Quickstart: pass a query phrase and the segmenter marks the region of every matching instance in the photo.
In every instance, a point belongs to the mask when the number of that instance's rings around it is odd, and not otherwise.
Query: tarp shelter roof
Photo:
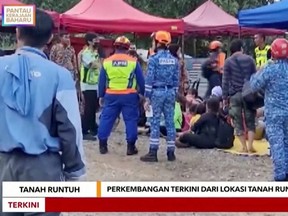
[[[0,14],[1,16],[0,21],[2,21],[2,9],[3,5],[18,5],[23,4],[23,5],[25,4],[20,1],[16,0],[0,0]],[[56,27],[58,27],[60,23],[60,14],[56,13],[58,12],[53,11],[49,11],[45,10],[45,12],[47,12],[52,18]]]
[[[198,35],[217,35],[234,34],[238,34],[240,30],[237,19],[228,13],[227,13],[210,0],[208,0],[191,13],[185,17],[183,19],[185,23],[185,31]],[[283,34],[283,31],[268,29],[259,29],[245,28],[241,28],[241,34],[247,35],[261,32],[261,33],[273,35],[276,34]]]
[[[273,3],[273,4],[268,5],[253,9],[241,10],[238,15],[239,23],[242,26],[246,26],[264,28],[288,29],[288,0],[281,0],[283,1]]]
[[[68,11],[61,15],[61,24],[63,24],[67,30],[77,32],[93,31],[100,32],[117,32],[121,33],[126,32],[145,33],[149,33],[160,30],[165,30],[177,33],[183,33],[184,29],[184,24],[182,19],[168,19],[150,15],[136,9],[131,6],[122,0],[83,0]]]

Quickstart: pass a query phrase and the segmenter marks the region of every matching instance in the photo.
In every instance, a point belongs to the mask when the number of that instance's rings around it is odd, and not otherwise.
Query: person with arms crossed
[[[84,140],[96,141],[98,126],[96,122],[96,113],[99,108],[99,104],[97,91],[98,87],[98,79],[101,66],[101,60],[100,62],[98,51],[97,52],[99,40],[96,34],[92,33],[86,33],[85,38],[87,47],[82,51],[81,56],[81,65],[80,76],[81,90],[83,94],[84,100],[84,115],[82,116],[82,120],[83,136]]]
[[[8,56],[1,57],[0,62],[0,83],[1,87],[0,94],[0,129],[1,133],[0,144],[0,194],[2,194],[2,181],[64,181],[77,180],[85,174],[85,168],[80,117],[75,86],[70,72],[66,69],[48,60],[43,51],[44,46],[52,39],[52,33],[54,26],[51,16],[43,11],[36,9],[36,26],[17,27],[16,31],[17,43],[18,47],[15,54]],[[46,215],[57,216],[61,213],[30,213],[29,215]],[[0,209],[2,209],[2,199],[0,202]],[[5,216],[5,212],[0,215]]]

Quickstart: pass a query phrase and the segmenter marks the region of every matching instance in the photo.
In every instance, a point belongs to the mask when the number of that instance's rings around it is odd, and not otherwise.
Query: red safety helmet
[[[212,41],[209,45],[209,49],[211,50],[215,50],[221,48],[222,48],[223,45],[222,44],[220,41],[214,40],[216,41]]]
[[[273,59],[284,59],[288,58],[288,41],[286,39],[282,38],[279,38],[274,40],[271,46],[271,54]]]

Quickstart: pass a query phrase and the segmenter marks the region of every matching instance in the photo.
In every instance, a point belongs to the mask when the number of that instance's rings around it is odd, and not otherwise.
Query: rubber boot
[[[99,148],[100,154],[104,154],[108,153],[108,149],[107,140],[99,140]]]
[[[153,149],[150,149],[148,153],[149,154],[143,155],[145,156],[140,157],[140,160],[144,162],[158,162],[157,154],[157,150]]]
[[[127,145],[127,155],[129,156],[138,154],[138,150],[135,145],[136,142],[128,142]]]
[[[167,157],[168,161],[172,161],[171,162],[176,160],[176,157],[174,151],[168,151],[167,153]]]

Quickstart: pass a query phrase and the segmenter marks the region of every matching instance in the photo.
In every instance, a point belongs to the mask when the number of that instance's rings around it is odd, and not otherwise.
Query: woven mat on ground
[[[231,149],[226,150],[218,149],[227,153],[228,153],[240,155],[247,156],[265,156],[269,155],[269,144],[265,139],[261,140],[255,140],[254,143],[254,147],[256,151],[256,153],[243,153],[241,152],[242,146],[238,138],[235,138],[234,145]]]

